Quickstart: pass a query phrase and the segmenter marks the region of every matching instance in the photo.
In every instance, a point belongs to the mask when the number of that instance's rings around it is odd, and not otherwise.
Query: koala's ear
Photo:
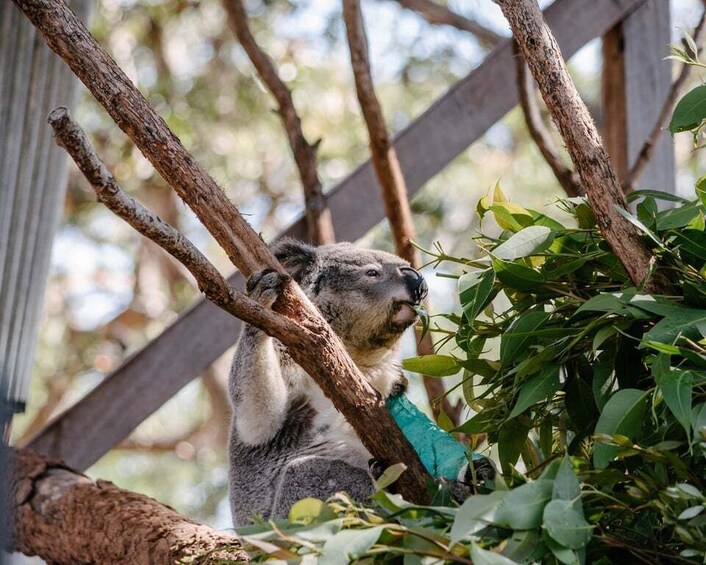
[[[287,271],[297,282],[301,282],[308,272],[314,265],[317,251],[315,247],[298,240],[291,238],[284,238],[274,243],[271,248],[274,255]]]

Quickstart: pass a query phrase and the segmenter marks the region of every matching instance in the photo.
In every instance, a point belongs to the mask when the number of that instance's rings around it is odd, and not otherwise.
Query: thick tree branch
[[[323,195],[322,185],[317,172],[316,146],[310,145],[304,136],[300,119],[296,111],[290,90],[281,79],[272,61],[257,43],[249,28],[247,13],[242,0],[223,0],[223,5],[228,15],[229,24],[250,59],[260,78],[275,98],[279,106],[278,112],[283,122],[303,186],[309,236],[312,242],[317,245],[335,243],[335,238],[331,215]]]
[[[184,560],[195,565],[214,564],[229,560],[247,563],[248,557],[234,536],[193,522],[149,497],[120,489],[106,481],[94,481],[56,461],[45,458],[30,450],[13,450],[10,455],[10,483],[8,507],[14,516],[9,527],[11,549],[30,555],[36,555],[51,563],[89,563],[97,565],[148,563],[155,565],[169,565]]]
[[[581,99],[569,74],[557,42],[545,22],[536,0],[495,0],[502,10],[523,53],[548,108],[565,142],[604,236],[623,265],[633,284],[640,285],[650,277],[655,259],[638,229],[617,211],[618,207],[626,209],[627,204],[618,179],[588,111]],[[659,271],[645,284],[649,292],[663,292],[667,290],[667,284],[663,279]]]
[[[381,106],[374,89],[368,52],[368,45],[359,0],[343,0],[343,11],[356,87],[357,94],[369,135],[372,162],[379,182],[388,220],[394,240],[397,254],[408,261],[415,268],[421,268],[421,261],[418,250],[412,243],[416,238],[416,231],[414,226],[405,182],[397,156],[389,136]],[[438,419],[442,406],[444,411],[454,423],[458,423],[458,419],[460,408],[451,404],[446,396],[443,384],[440,380],[423,375],[423,383],[435,418]],[[417,332],[419,355],[433,354],[433,345],[429,334],[423,337]],[[441,398],[441,404],[434,401]]]
[[[584,195],[578,174],[565,164],[562,157],[556,148],[550,132],[546,128],[535,94],[535,84],[516,42],[513,42],[513,49],[515,57],[520,104],[529,133],[547,163],[567,195],[571,197]]]
[[[147,210],[119,188],[113,177],[99,160],[79,126],[72,121],[65,109],[57,109],[50,119],[56,135],[89,181],[103,203],[138,231],[155,242],[185,265],[194,276],[205,295],[223,309],[246,322],[256,326],[283,343],[296,363],[306,371],[351,424],[373,456],[406,463],[409,470],[400,477],[399,483],[400,492],[410,500],[420,502],[428,500],[425,486],[428,476],[412,447],[396,425],[376,391],[368,383],[345,351],[341,342],[318,312],[293,282],[286,286],[276,305],[282,315],[276,314],[234,290],[200,252],[181,234]]]
[[[457,13],[442,5],[438,4],[432,0],[395,0],[402,6],[418,13],[429,23],[435,25],[448,25],[460,30],[469,32],[473,34],[486,46],[490,48],[494,47],[506,39],[500,35],[485,27],[473,20]]]
[[[673,112],[683,87],[689,78],[693,66],[684,62],[679,72],[673,83],[655,123],[640,151],[634,163],[623,181],[623,190],[627,193],[634,190],[653,154],[655,148],[666,123]],[[698,47],[703,41],[706,28],[706,10],[704,10],[699,21],[692,34],[695,43]],[[684,46],[688,50],[688,45]]]

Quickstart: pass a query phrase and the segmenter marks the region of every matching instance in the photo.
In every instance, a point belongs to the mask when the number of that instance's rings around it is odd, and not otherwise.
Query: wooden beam
[[[671,41],[670,12],[670,3],[663,0],[648,0],[609,32],[604,38],[603,49],[604,57],[603,92],[604,114],[604,139],[619,176],[624,179],[626,171],[632,167],[660,112],[672,84],[672,63],[663,59],[668,55],[668,46]],[[666,128],[657,144],[653,155],[638,184],[638,188],[650,188],[675,193],[675,173],[674,150],[672,140]]]
[[[196,377],[237,341],[240,323],[211,304],[201,300],[143,349],[134,355],[89,394],[47,426],[30,444],[32,448],[45,454],[64,459],[73,468],[84,469],[96,461],[186,384]],[[393,140],[411,196],[459,154],[480,137],[518,103],[511,44],[507,41],[491,52],[480,66],[453,87]],[[589,41],[602,35],[646,0],[558,0],[546,10],[546,19],[555,32],[565,57],[569,57]],[[327,195],[337,235],[341,241],[358,239],[384,218],[384,210],[370,161],[359,167]],[[305,221],[301,217],[283,233],[304,240],[307,235]],[[242,280],[235,274],[230,280],[242,287]]]

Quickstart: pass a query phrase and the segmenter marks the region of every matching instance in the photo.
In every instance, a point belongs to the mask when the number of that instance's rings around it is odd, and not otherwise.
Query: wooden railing
[[[29,445],[46,454],[64,459],[73,468],[84,469],[96,461],[189,382],[202,373],[237,340],[241,322],[201,299],[143,349],[135,354],[84,398],[53,421]],[[622,138],[629,148],[642,145],[671,82],[669,66],[662,63],[670,33],[669,9],[667,0],[557,0],[544,13],[567,59],[589,42],[614,30],[620,30],[625,57],[620,61],[610,61],[609,66],[630,65],[613,91],[623,98],[623,117],[629,134]],[[518,97],[511,45],[508,40],[492,51],[481,65],[454,86],[395,138],[394,142],[411,196],[518,103]],[[365,162],[327,195],[339,240],[356,240],[384,218],[378,190],[370,162]],[[673,188],[673,150],[667,140],[644,178],[659,181],[662,188]],[[300,217],[284,234],[304,239],[306,235],[304,219]],[[614,116],[606,116],[609,131],[619,125]],[[242,278],[235,274],[230,280],[242,288]],[[651,87],[644,84],[647,76],[656,82]],[[617,152],[621,149],[615,145],[609,149]]]

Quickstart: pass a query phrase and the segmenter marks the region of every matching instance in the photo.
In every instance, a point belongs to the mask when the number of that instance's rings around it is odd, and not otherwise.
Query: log
[[[44,457],[28,449],[10,450],[3,448],[10,456],[10,484],[8,505],[14,518],[7,527],[10,550],[38,556],[50,563],[89,563],[95,565],[173,565],[181,560],[196,565],[208,565],[228,561],[247,563],[249,558],[234,535],[214,530],[182,516],[172,509],[144,495],[121,489],[106,481],[94,481],[68,467],[60,461]]]

